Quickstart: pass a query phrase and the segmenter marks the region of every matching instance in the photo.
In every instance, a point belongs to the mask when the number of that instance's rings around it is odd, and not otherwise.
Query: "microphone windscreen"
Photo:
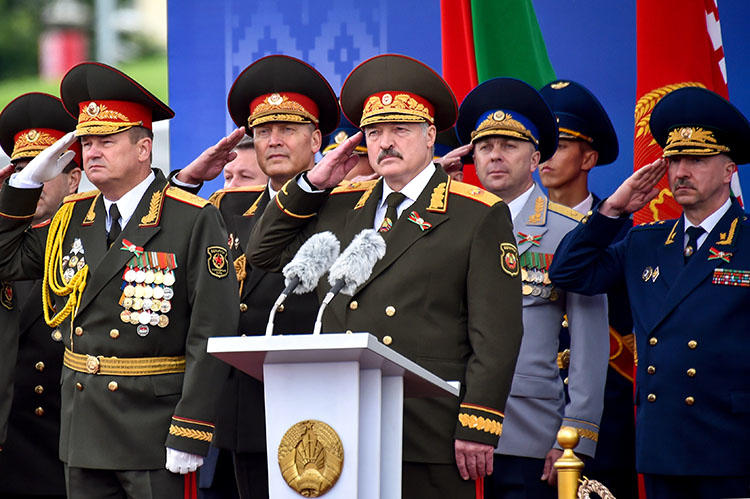
[[[384,256],[386,251],[386,244],[382,236],[375,229],[364,229],[354,237],[351,243],[341,254],[331,267],[329,273],[329,282],[333,287],[340,278],[345,283],[340,292],[352,296],[357,287],[367,281],[376,262]]]
[[[296,295],[306,293],[315,289],[320,278],[330,267],[339,255],[340,244],[336,236],[331,231],[324,231],[313,235],[302,245],[293,259],[283,268],[282,272],[285,278],[285,285],[288,286],[295,277],[299,279],[299,283],[293,291]]]

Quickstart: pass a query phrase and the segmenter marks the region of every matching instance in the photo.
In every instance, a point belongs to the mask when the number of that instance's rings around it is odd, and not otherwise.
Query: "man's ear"
[[[317,153],[320,149],[322,142],[322,135],[319,129],[317,128],[311,133],[311,148],[313,153]]]
[[[81,180],[82,174],[82,170],[79,168],[73,168],[68,175],[68,193],[73,194],[77,192]]]
[[[144,137],[139,139],[137,143],[138,151],[138,160],[141,162],[149,161],[151,157],[153,144],[152,139],[148,137]]]
[[[583,150],[582,159],[581,170],[587,172],[591,170],[596,164],[598,160],[598,152],[592,148],[587,148]]]

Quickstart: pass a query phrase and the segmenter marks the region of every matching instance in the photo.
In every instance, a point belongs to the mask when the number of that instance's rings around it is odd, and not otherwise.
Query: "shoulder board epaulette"
[[[670,229],[677,220],[678,219],[670,219],[668,220],[663,220],[647,222],[636,225],[632,228],[642,230],[670,227]]]
[[[492,206],[503,199],[479,187],[466,183],[455,181],[450,182],[449,191],[451,194],[455,194],[475,200],[488,206]]]
[[[208,200],[178,188],[170,186],[167,189],[165,193],[167,197],[201,208],[208,204]]]
[[[331,194],[336,194],[352,192],[360,192],[368,190],[372,188],[376,184],[378,180],[368,180],[366,181],[360,181],[356,182],[348,181],[343,181],[336,187],[332,190]]]
[[[579,222],[583,219],[585,215],[569,207],[555,202],[549,201],[548,206],[548,210],[549,210]]]
[[[97,190],[92,190],[90,191],[82,192],[69,195],[64,198],[63,202],[65,203],[72,202],[76,202],[82,200],[89,199],[95,197],[100,192]]]
[[[215,195],[219,193],[244,192],[261,192],[265,190],[267,184],[263,184],[259,185],[254,185],[238,187],[223,188],[216,191],[214,194]]]

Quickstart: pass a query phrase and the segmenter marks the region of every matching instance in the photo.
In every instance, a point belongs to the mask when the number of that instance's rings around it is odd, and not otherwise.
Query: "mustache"
[[[682,187],[686,187],[694,189],[695,188],[693,184],[686,179],[682,178],[677,178],[674,183],[675,185],[674,184],[675,189]]]
[[[385,159],[389,157],[395,157],[393,158],[403,159],[403,156],[397,151],[392,147],[387,148],[389,149],[381,150],[377,158],[377,162],[378,164]]]

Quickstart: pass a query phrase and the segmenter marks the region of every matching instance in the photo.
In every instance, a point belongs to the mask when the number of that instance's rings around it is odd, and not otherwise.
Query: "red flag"
[[[662,156],[662,150],[653,139],[648,124],[653,106],[668,92],[684,86],[699,86],[707,88],[723,96],[728,97],[726,73],[717,5],[714,0],[637,0],[637,101],[635,110],[634,159],[634,171]],[[659,195],[634,216],[635,224],[678,217],[683,211],[671,195],[666,176],[658,183]]]

